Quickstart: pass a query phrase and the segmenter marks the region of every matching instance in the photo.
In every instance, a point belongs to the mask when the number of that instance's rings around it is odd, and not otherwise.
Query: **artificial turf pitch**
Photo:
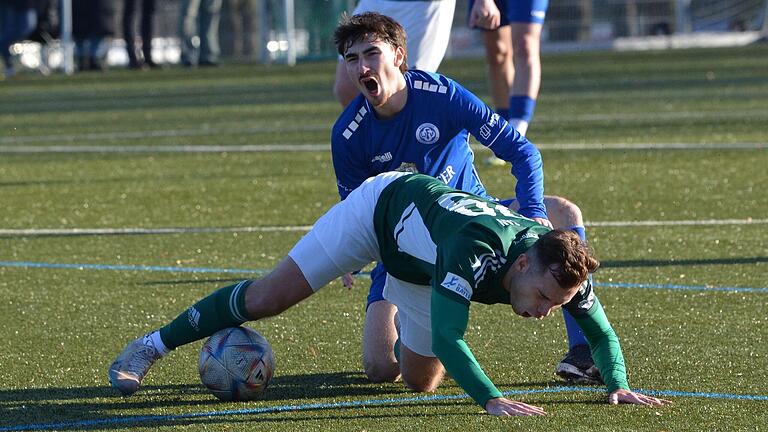
[[[230,65],[214,70],[114,71],[70,77],[19,77],[0,85],[0,431],[39,429],[72,430],[482,430],[768,430],[768,236],[766,232],[768,144],[768,46],[758,45],[739,49],[620,53],[587,53],[545,56],[542,94],[529,137],[543,149],[547,193],[571,197],[585,213],[590,241],[604,265],[595,276],[597,291],[622,342],[632,387],[654,391],[675,403],[668,407],[607,406],[600,388],[563,388],[551,373],[566,348],[563,322],[558,316],[541,321],[519,319],[505,306],[473,305],[467,339],[475,354],[495,383],[512,398],[546,408],[547,417],[498,419],[486,415],[448,378],[435,394],[418,395],[397,384],[370,384],[360,372],[360,345],[367,281],[361,277],[351,292],[335,283],[283,315],[253,324],[274,345],[278,373],[260,402],[221,403],[203,389],[196,372],[198,344],[181,348],[155,366],[140,393],[123,399],[107,386],[106,367],[127,341],[161,325],[213,289],[269,270],[324,210],[338,200],[327,146],[330,128],[339,110],[331,95],[333,63],[309,63],[294,68]],[[483,62],[479,60],[446,61],[442,69],[488,101]],[[479,165],[484,184],[497,196],[511,195],[514,183],[506,167]],[[72,230],[182,228],[171,233],[127,234]],[[245,153],[229,147],[209,152],[169,151],[183,146],[249,146]]]

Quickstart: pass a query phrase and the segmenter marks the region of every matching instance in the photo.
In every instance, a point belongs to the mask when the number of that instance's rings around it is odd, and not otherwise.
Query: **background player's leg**
[[[514,68],[514,78],[509,96],[509,121],[521,134],[525,135],[533,116],[539,91],[541,79],[540,44],[542,25],[533,23],[513,23],[509,25],[511,32],[512,56]]]
[[[495,30],[482,32],[488,69],[490,90],[493,104],[497,113],[505,119],[509,118],[509,99],[510,89],[514,76],[514,69],[512,65],[512,58],[511,35],[510,26],[503,26]]]

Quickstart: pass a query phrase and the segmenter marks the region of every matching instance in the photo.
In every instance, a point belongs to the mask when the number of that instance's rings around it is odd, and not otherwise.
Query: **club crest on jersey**
[[[433,143],[437,142],[440,136],[439,130],[434,124],[428,123],[423,123],[417,128],[416,133],[416,137],[417,141],[423,144],[428,145],[435,144]]]

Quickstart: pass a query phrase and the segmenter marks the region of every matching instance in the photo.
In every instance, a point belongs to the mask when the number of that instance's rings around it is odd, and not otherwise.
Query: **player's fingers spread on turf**
[[[522,403],[517,403],[515,408],[520,412],[526,413],[522,415],[545,415],[546,413],[542,408]]]
[[[652,405],[657,406],[661,406],[673,403],[671,401],[658,398],[655,397],[645,396],[647,402],[648,402]]]
[[[648,397],[645,396],[640,394],[635,393],[631,393],[627,398],[627,399],[624,401],[629,403],[647,406],[652,406],[652,404],[648,401]]]
[[[545,410],[543,408],[536,406],[525,404],[526,408],[535,413],[541,415],[546,414]]]

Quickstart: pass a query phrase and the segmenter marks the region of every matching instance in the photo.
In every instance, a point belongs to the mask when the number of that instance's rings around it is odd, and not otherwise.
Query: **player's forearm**
[[[432,350],[439,359],[449,374],[478,404],[484,408],[488,400],[502,396],[501,392],[494,385],[484,372],[463,339],[463,335],[468,322],[468,307],[450,299],[437,292],[432,293]]]
[[[511,172],[517,180],[516,189],[516,197],[520,204],[520,208],[519,213],[527,217],[532,218],[540,217],[547,218],[547,213],[543,202],[544,186],[543,164],[540,154],[533,144],[528,141],[523,137],[524,143],[514,143],[518,146],[513,158],[508,159],[512,164]]]
[[[626,373],[626,368],[619,341],[617,336],[610,324],[599,301],[595,297],[595,303],[587,314],[574,317],[584,333],[590,345],[593,358],[607,386],[609,393],[619,389],[629,389]]]

